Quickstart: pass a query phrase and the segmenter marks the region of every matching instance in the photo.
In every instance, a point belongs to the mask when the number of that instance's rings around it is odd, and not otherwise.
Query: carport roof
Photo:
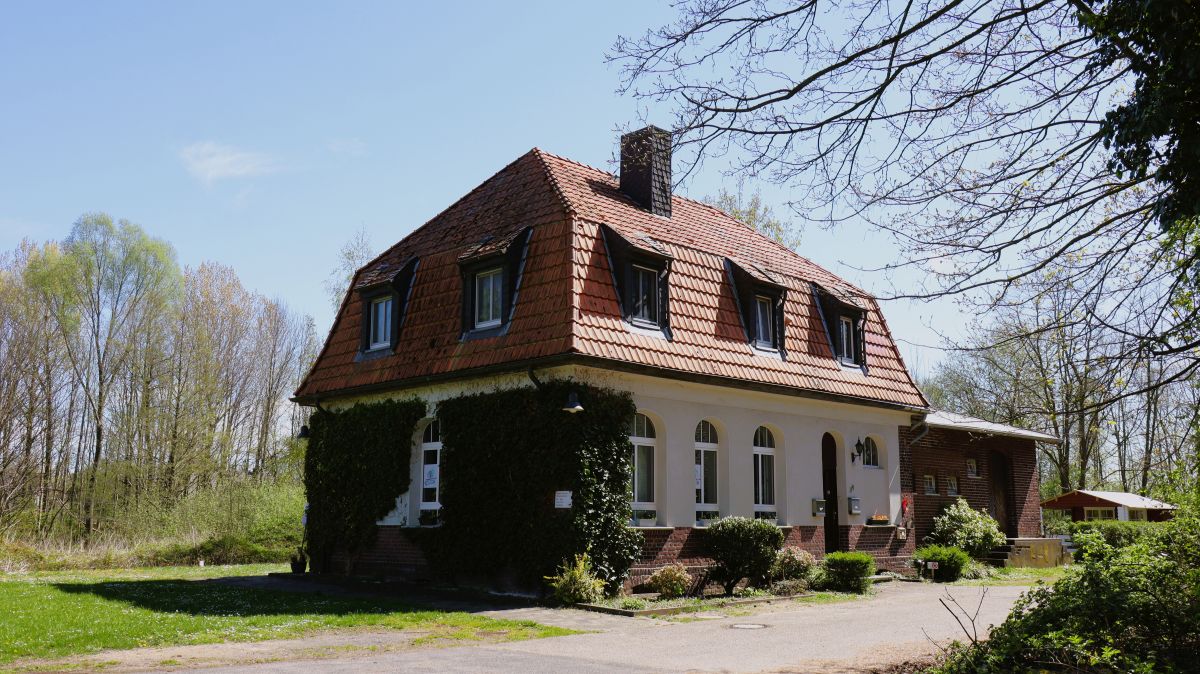
[[[1061,441],[1055,436],[1039,432],[984,420],[978,418],[946,411],[936,410],[926,415],[925,422],[929,427],[964,431],[1029,439],[1039,442],[1057,444]]]

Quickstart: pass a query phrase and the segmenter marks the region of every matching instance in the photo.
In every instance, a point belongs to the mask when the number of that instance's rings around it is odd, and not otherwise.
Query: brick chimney
[[[670,218],[672,185],[671,178],[671,137],[669,132],[651,125],[621,136],[620,179],[620,190],[653,214]]]

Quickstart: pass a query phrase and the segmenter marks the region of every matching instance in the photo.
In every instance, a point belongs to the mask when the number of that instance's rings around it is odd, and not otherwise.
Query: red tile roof
[[[419,262],[394,354],[357,363],[362,311],[353,290],[344,301],[322,352],[296,394],[301,400],[375,387],[403,386],[406,382],[486,367],[519,364],[552,356],[583,357],[621,367],[645,367],[664,374],[770,387],[912,407],[927,406],[909,375],[874,299],[827,271],[713,207],[675,195],[670,218],[651,215],[619,191],[615,176],[534,148],[360,270],[352,287],[379,281],[417,255]],[[514,313],[505,335],[461,342],[459,261],[503,249],[527,226],[532,232]],[[605,224],[640,247],[652,247],[673,258],[670,279],[671,340],[633,331],[622,318],[599,225]],[[788,289],[785,306],[785,359],[762,354],[748,345],[724,263],[725,258]],[[854,298],[866,311],[866,372],[835,361],[813,294],[813,283],[840,297]]]

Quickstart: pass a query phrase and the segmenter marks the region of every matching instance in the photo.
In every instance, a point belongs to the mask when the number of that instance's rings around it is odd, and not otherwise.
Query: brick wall
[[[405,528],[398,526],[379,526],[375,546],[359,554],[354,562],[353,569],[349,568],[349,559],[345,553],[340,551],[333,554],[331,572],[416,579],[424,579],[429,577],[430,568],[421,549],[411,538]]]
[[[974,508],[992,511],[994,499],[1007,498],[1008,524],[1006,535],[1035,538],[1040,535],[1039,489],[1037,476],[1035,443],[1031,440],[1002,436],[985,436],[964,431],[932,428],[914,447],[909,447],[911,435],[907,427],[900,427],[902,491],[912,494],[912,520],[918,541],[930,533],[933,519],[944,507],[961,496]],[[1009,466],[1009,494],[992,493],[992,474],[1001,460]],[[923,490],[923,475],[934,475],[937,480],[937,495],[926,495]],[[959,497],[947,494],[947,478],[951,476],[958,478]],[[969,477],[967,471],[967,459],[974,459],[978,468],[978,477]]]

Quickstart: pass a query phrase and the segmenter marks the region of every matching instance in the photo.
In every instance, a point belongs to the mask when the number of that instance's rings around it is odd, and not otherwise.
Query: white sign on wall
[[[703,480],[704,476],[703,471],[703,466],[697,463],[694,467],[695,489],[703,489]]]
[[[572,491],[556,491],[555,493],[554,504],[556,509],[568,509],[572,507]]]
[[[422,484],[423,488],[435,488],[438,486],[439,474],[439,467],[436,463],[431,465],[425,465],[423,471],[423,477]]]

